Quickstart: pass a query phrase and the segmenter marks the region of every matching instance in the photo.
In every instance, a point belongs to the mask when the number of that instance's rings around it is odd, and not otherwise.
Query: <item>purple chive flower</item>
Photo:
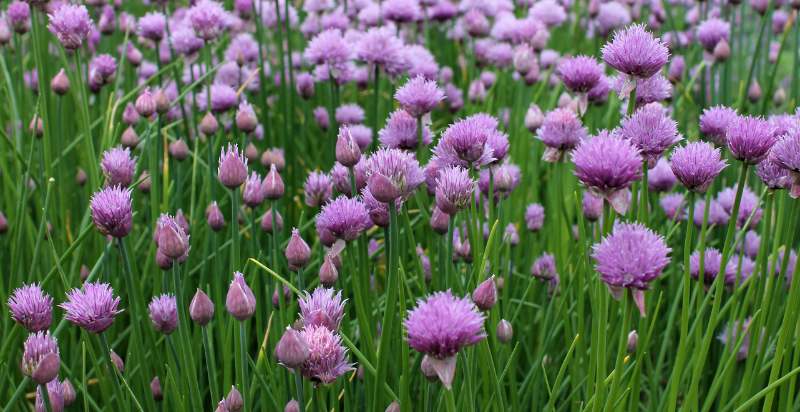
[[[793,129],[772,147],[769,160],[788,172],[791,179],[791,186],[790,195],[795,198],[800,197],[800,129]]]
[[[707,223],[708,225],[721,226],[726,225],[730,217],[730,216],[718,201],[712,199],[709,205],[709,210]],[[705,200],[698,200],[695,204],[693,220],[695,226],[702,227],[705,211]]]
[[[419,299],[415,308],[409,311],[404,323],[407,333],[408,344],[415,350],[427,355],[440,380],[447,389],[451,388],[455,372],[457,353],[464,347],[475,344],[486,337],[483,325],[485,318],[478,310],[468,297],[460,298],[453,296],[451,292],[447,290],[433,293],[424,299]]]
[[[588,56],[580,55],[579,56],[562,59],[559,63],[556,70],[557,74],[564,84],[566,88],[575,93],[585,93],[592,89],[599,82],[603,72],[603,67],[593,58]]]
[[[93,58],[90,64],[90,78],[93,76],[99,76],[99,79],[105,84],[113,80],[117,67],[116,59],[112,56],[108,54],[100,54]]]
[[[215,308],[213,303],[206,293],[198,288],[190,303],[189,312],[190,317],[193,321],[201,326],[207,325],[213,318]]]
[[[389,203],[385,203],[378,200],[374,197],[368,188],[364,188],[361,192],[362,197],[362,201],[368,211],[371,221],[376,225],[382,227],[388,227],[390,219],[389,210]],[[402,204],[401,198],[394,201],[395,206],[395,210],[399,210]]]
[[[318,287],[310,294],[307,292],[298,299],[301,319],[305,328],[316,327],[322,326],[332,331],[337,331],[344,316],[344,307],[346,300],[342,301],[341,291],[336,292],[334,289]]]
[[[75,50],[81,47],[84,40],[86,40],[92,30],[92,21],[89,15],[87,8],[83,5],[62,4],[54,13],[48,15],[49,19],[48,29],[54,34],[65,49],[70,50]]]
[[[667,192],[671,190],[675,184],[677,179],[672,170],[668,161],[660,157],[655,166],[649,171],[648,178],[648,186],[651,191],[658,192]]]
[[[741,362],[747,358],[749,351],[752,336],[751,325],[752,318],[748,317],[742,321],[738,321],[725,325],[722,331],[716,338],[724,345],[731,345],[731,348],[738,343],[739,339],[742,341],[736,354],[736,359]],[[762,327],[761,336],[762,340],[764,335],[764,330]],[[744,336],[739,335],[743,332]]]
[[[652,167],[659,157],[672,145],[682,139],[678,131],[676,122],[669,117],[664,107],[656,103],[651,103],[640,108],[631,116],[626,118],[622,121],[619,133],[621,137],[628,140],[639,149],[642,156]]]
[[[324,384],[329,384],[345,373],[353,370],[353,365],[347,362],[347,350],[342,346],[340,336],[326,327],[322,326],[311,326],[303,329],[300,333],[301,339],[306,342],[308,349],[308,357],[300,368],[302,375],[315,382],[320,382]]]
[[[93,195],[90,202],[90,207],[93,221],[98,230],[104,235],[118,238],[122,238],[128,235],[132,227],[132,220],[131,189],[124,189],[119,186],[105,187]]]
[[[743,192],[737,218],[737,227],[743,227],[746,222],[750,219],[749,228],[755,228],[760,221],[763,211],[759,207],[760,199],[749,187],[745,186]],[[736,191],[735,187],[729,187],[721,191],[718,195],[717,200],[728,214],[733,214],[733,206],[735,201]]]
[[[215,39],[220,35],[223,30],[226,16],[226,12],[220,4],[214,1],[208,0],[201,0],[188,10],[187,15],[190,24],[196,35],[207,42]]]
[[[331,244],[337,239],[341,239],[347,241],[355,240],[361,233],[372,225],[368,212],[365,206],[360,200],[340,196],[324,206],[316,218],[316,228],[322,242],[327,245]]]
[[[58,380],[59,379],[55,378],[46,383],[45,388],[50,406],[50,409],[47,408],[44,398],[44,394],[41,386],[36,388],[35,405],[35,412],[44,412],[49,410],[53,412],[59,412],[63,411],[66,404],[65,395],[66,385]],[[41,384],[45,384],[43,381]]]
[[[229,287],[226,297],[226,309],[234,318],[240,321],[244,321],[250,318],[255,313],[256,305],[256,300],[254,294],[246,282],[242,274],[238,272],[234,272],[234,278]]]
[[[417,76],[408,81],[396,91],[395,98],[399,103],[401,107],[413,117],[419,118],[433,110],[445,97],[441,89],[439,89],[435,81],[430,81],[421,76]]]
[[[333,182],[331,178],[328,174],[317,171],[314,171],[309,174],[304,185],[305,203],[308,206],[313,208],[321,206],[331,199],[333,191]]]
[[[213,113],[223,113],[237,106],[239,97],[236,92],[232,87],[225,84],[215,83],[210,86],[210,88],[203,89],[202,95],[198,95],[198,104],[202,109],[206,109],[205,105],[207,101],[206,94],[210,92],[211,107],[210,108]]]
[[[735,158],[749,164],[755,164],[759,162],[767,155],[777,139],[774,132],[774,126],[769,122],[760,117],[744,116],[738,116],[733,122],[727,130],[726,136],[729,150]]]
[[[531,269],[531,275],[538,279],[548,281],[558,277],[558,274],[554,255],[548,253],[544,253],[533,262]]]
[[[419,142],[417,120],[403,109],[398,109],[391,113],[386,122],[385,127],[378,132],[378,138],[381,144],[387,147],[413,151],[417,149]],[[423,130],[422,143],[428,146],[432,141],[432,133],[430,129],[427,125],[423,124]]]
[[[736,112],[732,109],[724,106],[716,106],[705,109],[701,115],[699,121],[699,128],[700,132],[706,139],[710,140],[716,144],[722,146],[727,146],[727,131],[730,125],[734,123],[738,116]]]
[[[338,162],[347,167],[354,167],[361,159],[362,154],[360,145],[356,141],[352,134],[350,127],[346,125],[340,127],[339,130],[335,147],[335,155],[337,162]]]
[[[353,139],[357,144],[362,152],[363,153],[371,145],[372,141],[372,136],[373,132],[371,128],[361,124],[347,126],[348,129]]]
[[[275,354],[278,361],[283,366],[294,369],[301,367],[304,362],[308,359],[309,355],[308,345],[297,330],[287,327],[280,339],[275,348]]]
[[[382,148],[375,152],[366,160],[368,181],[367,182],[370,191],[375,198],[385,203],[391,202],[398,198],[407,198],[425,180],[418,162],[413,154],[399,149]]]
[[[16,33],[22,34],[26,33],[30,27],[30,7],[28,3],[17,0],[9,3],[6,13],[6,17],[10,25]]]
[[[602,215],[603,211],[603,205],[604,201],[603,198],[596,196],[589,191],[584,191],[582,198],[582,211],[584,215],[589,221],[593,222],[599,220]]]
[[[193,55],[202,49],[204,43],[201,38],[197,37],[193,29],[188,26],[180,26],[172,30],[171,35],[172,33],[171,39],[174,50],[181,55],[185,56],[189,56]]]
[[[106,186],[120,186],[125,187],[129,186],[132,182],[136,166],[136,161],[131,155],[129,148],[116,147],[104,152],[100,166],[106,178]]]
[[[677,178],[688,190],[703,194],[708,188],[714,179],[726,166],[726,162],[722,160],[720,150],[705,142],[691,142],[674,150],[671,159],[671,167],[673,172]]]
[[[122,311],[117,309],[120,302],[120,298],[113,295],[113,290],[108,283],[84,283],[83,288],[75,288],[67,293],[67,301],[58,306],[67,312],[65,318],[72,323],[92,333],[100,333],[106,330],[113,322],[115,316]]]
[[[157,247],[157,251],[169,259],[183,261],[188,257],[188,253],[190,248],[189,243],[190,237],[188,233],[182,226],[175,217],[163,213],[157,220],[156,227],[154,234],[154,240]]]
[[[177,328],[178,324],[177,302],[174,295],[164,294],[154,298],[148,306],[149,316],[154,327],[158,331],[166,335],[170,334]]]
[[[608,286],[612,293],[618,294],[621,288],[633,288],[634,300],[644,317],[644,298],[641,291],[649,288],[649,284],[660,275],[670,261],[669,254],[671,250],[665,243],[664,238],[642,225],[637,223],[628,224],[624,223],[615,226],[613,232],[593,247],[593,257],[596,263],[596,268],[601,278]]]
[[[616,1],[610,1],[612,2],[603,3],[599,5],[595,19],[597,30],[600,35],[605,37],[613,31],[623,27],[631,23],[631,14],[627,7],[621,3]]]
[[[707,248],[704,253],[703,270],[703,280],[705,284],[711,284],[720,272],[722,264],[722,254],[716,248]],[[700,275],[700,251],[695,251],[690,257],[690,274],[694,279],[698,279]],[[736,266],[734,262],[729,260],[726,265],[724,275],[726,280],[731,279],[735,280],[736,274]]]
[[[164,38],[166,26],[166,18],[164,14],[159,12],[150,12],[138,19],[138,33],[140,36],[153,41],[157,43]]]
[[[641,177],[641,158],[639,152],[630,141],[606,133],[602,133],[596,137],[584,140],[572,153],[572,159],[575,165],[575,173],[579,180],[589,189],[606,199],[617,212],[621,214],[625,213],[630,202],[628,189],[633,182]]]
[[[56,338],[51,336],[49,331],[41,331],[30,334],[24,343],[24,350],[20,367],[23,374],[33,379],[39,384],[44,384],[53,380],[57,377],[60,366],[60,356]]]
[[[652,103],[660,102],[668,99],[672,93],[672,85],[662,74],[657,74],[645,79],[639,79],[636,83],[636,106],[639,107]],[[624,80],[618,85],[620,94],[624,93],[625,84]]]
[[[455,122],[446,129],[434,150],[434,154],[446,164],[470,168],[478,168],[495,161],[492,150],[486,143],[490,134],[497,133],[498,121],[488,114],[480,113]]]
[[[746,256],[751,258],[756,259],[759,252],[761,242],[761,238],[757,232],[753,230],[749,230],[745,235],[744,242],[739,245],[739,250],[743,252]]]
[[[290,239],[284,253],[287,260],[289,269],[295,271],[301,269],[307,265],[311,255],[311,251],[308,245],[301,236],[299,230],[293,227]]]
[[[623,73],[635,78],[649,78],[659,71],[667,62],[669,56],[669,52],[665,44],[646,30],[644,25],[635,24],[614,33],[613,41],[603,46],[602,50],[603,60],[610,66]]]
[[[231,41],[225,52],[226,60],[247,63],[256,63],[258,60],[258,54],[259,46],[252,34],[244,32],[236,35]]]
[[[330,174],[335,188],[339,193],[349,196],[351,196],[351,189],[350,172],[348,168],[336,162],[331,170]],[[366,170],[366,160],[362,158],[353,168],[355,179],[356,190],[359,191],[365,187],[367,179]]]
[[[524,219],[525,217],[526,226],[529,231],[536,232],[540,230],[544,226],[545,213],[545,209],[541,204],[537,203],[533,203],[528,205],[526,209]]]
[[[246,180],[248,176],[247,163],[247,159],[244,155],[238,148],[237,144],[228,144],[227,149],[223,149],[220,155],[218,170],[218,176],[221,183],[230,189],[235,189],[242,185]]]
[[[441,211],[450,215],[454,215],[467,206],[473,197],[476,183],[470,176],[468,170],[457,166],[452,166],[441,170],[437,179],[435,192],[436,200],[436,205]]]
[[[383,3],[382,9],[384,18],[395,23],[407,23],[415,21],[423,15],[419,5],[419,2],[415,0],[388,0]]]
[[[711,53],[720,41],[728,41],[730,33],[730,23],[715,17],[713,17],[704,21],[697,26],[697,38],[705,50]]]
[[[304,55],[310,64],[321,65],[326,65],[330,71],[340,69],[351,59],[352,52],[351,47],[345,40],[339,30],[335,29],[329,29],[320,33],[311,40],[305,50]]]
[[[497,289],[494,276],[490,276],[476,287],[472,294],[472,300],[479,309],[483,311],[488,311],[497,303]]]
[[[557,108],[547,114],[538,130],[537,138],[547,146],[543,155],[544,160],[550,162],[557,162],[561,160],[565,152],[571,151],[582,141],[588,137],[588,132],[581,122],[575,112],[566,108]]]
[[[353,103],[351,104],[344,104],[338,107],[335,112],[335,118],[337,122],[343,125],[359,124],[364,122],[365,117],[365,113],[363,108],[357,104]]]
[[[669,219],[674,221],[684,219],[686,215],[685,208],[684,195],[679,193],[673,193],[662,196],[659,202],[665,214]]]
[[[53,302],[52,298],[42,290],[39,284],[33,283],[16,289],[8,299],[8,304],[12,319],[30,332],[35,332],[47,330],[52,322],[52,306]]]
[[[242,191],[242,195],[244,203],[252,208],[256,207],[262,203],[264,199],[264,193],[261,182],[261,177],[256,172],[252,172],[250,176],[244,183],[244,187]]]
[[[403,43],[389,27],[375,27],[368,30],[355,45],[356,55],[359,59],[369,64],[382,68],[389,75],[395,76],[407,69],[408,65],[406,61],[403,57]]]
[[[490,179],[493,175],[494,183],[494,191],[493,196],[497,198],[506,198],[518,185],[521,179],[521,172],[519,166],[509,163],[505,163],[494,166],[490,169],[485,169],[481,170],[478,183],[478,187],[484,195],[488,196],[490,187]]]

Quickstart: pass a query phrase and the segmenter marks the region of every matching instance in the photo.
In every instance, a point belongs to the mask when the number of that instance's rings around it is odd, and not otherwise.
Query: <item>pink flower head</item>
[[[341,291],[336,292],[334,289],[318,287],[310,294],[307,292],[299,298],[298,302],[302,321],[305,328],[320,326],[325,327],[332,331],[337,331],[344,316],[344,307],[346,300],[342,301]]]
[[[347,362],[347,350],[342,346],[340,336],[326,327],[310,325],[304,328],[300,333],[300,338],[307,344],[308,350],[308,356],[301,366],[300,370],[303,375],[313,381],[325,384],[329,384],[345,373],[353,370],[353,365]]]
[[[410,80],[396,91],[395,97],[403,109],[409,113],[413,117],[418,118],[432,111],[445,97],[441,89],[439,89],[435,81],[426,80],[423,76],[416,76]]]
[[[8,304],[12,319],[24,327],[30,332],[36,332],[48,329],[52,321],[52,309],[53,299],[41,289],[39,284],[33,283],[16,289],[8,299]]]
[[[595,137],[584,140],[572,153],[572,159],[575,165],[575,173],[579,180],[589,189],[607,199],[617,212],[624,214],[630,201],[628,189],[633,182],[641,177],[641,158],[639,152],[630,141],[606,133],[602,133]]]
[[[671,167],[673,172],[677,178],[688,190],[703,193],[707,190],[711,183],[726,166],[726,162],[721,159],[721,154],[718,148],[714,148],[711,144],[704,142],[691,142],[682,147],[676,148],[673,152],[671,160]]]
[[[90,332],[96,333],[100,333],[106,330],[113,322],[115,316],[122,311],[117,309],[120,302],[120,298],[113,295],[113,290],[109,284],[105,283],[85,283],[82,288],[77,288],[73,289],[67,293],[67,301],[58,306],[67,311],[65,318],[72,323]]]
[[[610,66],[627,75],[637,78],[649,78],[660,70],[667,62],[669,55],[666,45],[646,30],[644,25],[634,24],[615,33],[612,41],[602,47],[603,60]]]

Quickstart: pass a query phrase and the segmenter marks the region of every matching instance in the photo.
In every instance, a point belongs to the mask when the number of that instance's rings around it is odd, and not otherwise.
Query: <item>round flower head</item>
[[[387,0],[383,5],[383,9],[382,9],[384,18],[395,23],[406,23],[415,21],[423,15],[419,5],[419,2],[415,0]]]
[[[351,57],[352,52],[351,47],[344,39],[340,31],[336,29],[328,29],[315,36],[308,44],[304,54],[305,58],[312,64],[321,65],[326,65],[330,68],[336,69],[342,67]]]
[[[65,396],[66,394],[66,384],[55,378],[48,382],[37,387],[36,391],[34,408],[36,412],[44,412],[49,411],[56,412],[63,411],[66,404]],[[49,409],[44,399],[44,390],[46,390],[49,404]]]
[[[65,49],[72,50],[78,49],[87,38],[92,30],[92,22],[87,9],[84,5],[62,4],[54,13],[48,15],[49,19],[48,29],[54,34]]]
[[[749,164],[755,164],[759,162],[768,154],[770,149],[776,141],[777,137],[774,132],[774,126],[769,122],[760,117],[744,116],[738,116],[733,122],[727,130],[726,136],[729,150],[735,158]]]
[[[517,165],[509,163],[505,163],[481,170],[478,183],[478,187],[484,195],[489,196],[490,192],[490,184],[493,176],[494,184],[494,191],[493,195],[497,198],[506,198],[518,185],[521,179],[521,173],[520,169]]]
[[[468,170],[457,166],[451,166],[440,171],[436,183],[435,195],[436,197],[436,205],[441,211],[450,215],[454,215],[468,205],[473,196],[476,183],[469,175]]]
[[[671,167],[673,172],[677,178],[688,190],[700,193],[704,193],[708,188],[714,179],[726,166],[726,162],[721,159],[721,154],[718,148],[714,148],[711,144],[704,142],[691,142],[674,150],[671,159]]]
[[[455,371],[456,355],[464,347],[477,343],[486,337],[483,325],[485,318],[479,311],[469,297],[457,298],[448,290],[433,293],[424,299],[419,299],[415,308],[409,311],[404,323],[407,333],[408,344],[415,350],[428,355],[438,376],[447,389],[451,387]]]
[[[331,170],[330,174],[335,188],[339,193],[349,196],[351,196],[351,190],[350,169],[336,162]],[[355,180],[356,190],[359,191],[365,187],[367,179],[366,172],[366,159],[362,158],[352,169],[355,175]]]
[[[378,132],[378,138],[381,144],[387,147],[415,151],[419,144],[418,127],[417,119],[416,119],[403,109],[398,109],[390,114],[383,129]],[[430,129],[427,125],[423,124],[422,143],[428,146],[432,141],[432,134]]]
[[[104,152],[100,166],[106,178],[106,186],[114,186],[118,185],[123,187],[127,187],[131,184],[135,173],[136,163],[135,159],[131,157],[130,148],[115,147]]]
[[[660,158],[654,167],[649,171],[648,178],[648,186],[651,191],[660,192],[667,192],[672,189],[676,182],[676,177],[671,169],[670,164],[664,158]]]
[[[438,87],[435,81],[430,81],[421,76],[416,76],[396,91],[395,98],[399,103],[401,107],[413,117],[418,118],[432,111],[444,98],[444,93]]]
[[[648,104],[667,100],[672,95],[672,85],[662,74],[656,74],[646,79],[639,79],[636,83],[636,106],[639,107]],[[618,86],[620,90],[621,95],[624,91],[625,82],[623,80]]]
[[[122,311],[117,309],[120,302],[120,297],[114,297],[112,288],[108,283],[85,283],[82,288],[77,288],[73,289],[67,293],[67,301],[58,306],[67,312],[65,318],[72,323],[90,332],[96,333],[100,333],[106,330],[113,322],[115,316]]]
[[[237,144],[229,144],[220,154],[218,170],[218,176],[221,183],[230,189],[234,189],[240,186],[246,181],[248,173],[247,166],[247,159],[244,155],[238,148]]]
[[[336,292],[332,289],[322,287],[318,287],[310,294],[307,292],[299,298],[298,302],[302,321],[305,328],[322,326],[332,331],[337,331],[344,316],[344,302],[341,297],[341,291]]]
[[[670,261],[669,254],[671,250],[666,244],[662,237],[639,223],[623,223],[615,226],[613,232],[593,247],[593,257],[596,263],[596,268],[600,275],[602,280],[612,287],[620,288],[647,289],[650,282],[660,276],[663,270]]]
[[[148,306],[149,316],[154,327],[158,331],[167,335],[171,334],[178,327],[178,321],[177,304],[175,296],[167,294],[163,294],[153,299]]]
[[[538,279],[543,280],[549,280],[558,277],[555,256],[549,253],[545,253],[537,258],[532,265],[531,270],[531,274]]]
[[[368,187],[364,187],[361,192],[361,199],[367,210],[372,223],[376,225],[385,228],[389,226],[390,218],[389,203],[385,203],[378,200],[373,196]],[[399,211],[403,203],[401,199],[397,199],[394,202],[395,211]]]
[[[455,122],[446,129],[434,150],[434,154],[446,164],[470,168],[478,168],[494,161],[492,149],[486,143],[490,134],[497,132],[498,123],[495,118],[487,114],[480,113]]]
[[[172,30],[171,40],[175,51],[176,52],[184,56],[190,56],[202,49],[204,43],[201,38],[197,37],[193,29],[188,26],[180,26]]]
[[[669,55],[666,45],[646,30],[644,25],[635,24],[614,33],[613,41],[603,46],[602,50],[603,60],[610,66],[623,73],[636,78],[649,78],[660,70],[667,62]]]
[[[6,18],[9,24],[17,33],[22,34],[26,33],[30,28],[30,7],[28,3],[16,0],[9,3],[6,12]]]
[[[525,216],[524,216],[526,224],[527,229],[534,232],[538,231],[542,228],[544,224],[545,214],[545,209],[541,204],[537,203],[531,203],[526,209]]]
[[[716,106],[705,109],[701,115],[699,121],[699,129],[701,134],[707,139],[718,145],[727,145],[727,133],[728,127],[734,123],[738,116],[736,112],[732,109],[724,106]]]
[[[40,331],[35,333],[30,334],[24,343],[24,350],[20,366],[21,370],[23,374],[32,378],[39,384],[44,384],[52,380],[57,376],[60,366],[60,357],[57,340],[51,336],[49,331]]]
[[[789,173],[791,180],[791,186],[790,195],[795,198],[800,197],[800,129],[793,129],[773,146],[770,152],[770,160]]]
[[[399,74],[408,67],[407,63],[403,57],[403,43],[401,39],[395,35],[393,30],[388,27],[375,27],[369,29],[360,39],[356,44],[356,54],[359,59],[371,65],[377,66],[383,69],[390,75],[395,76]]]
[[[597,10],[597,14],[595,18],[596,27],[598,32],[601,36],[605,37],[613,31],[631,23],[631,14],[627,7],[623,4],[617,1],[611,1],[609,2],[600,4]]]
[[[316,171],[310,173],[304,185],[305,204],[310,207],[319,207],[331,199],[333,190],[333,182],[331,178],[328,174]]]
[[[700,23],[697,28],[697,38],[705,50],[709,52],[713,52],[718,43],[723,40],[728,42],[730,31],[730,24],[727,22],[715,17],[713,17]]]
[[[327,245],[332,243],[337,239],[341,239],[347,241],[355,240],[361,233],[372,225],[368,212],[365,206],[361,201],[343,196],[340,196],[324,206],[316,218],[316,228],[322,242]]]
[[[308,347],[308,356],[301,366],[300,370],[303,376],[316,382],[320,382],[324,384],[329,384],[345,373],[353,370],[353,366],[347,362],[347,350],[342,346],[340,336],[326,327],[313,325],[303,329],[300,333],[300,338],[305,341]]]
[[[226,17],[226,13],[221,4],[214,1],[208,0],[201,0],[188,10],[187,15],[190,24],[197,36],[206,41],[210,41],[216,39],[221,33],[224,27]]]
[[[603,73],[603,68],[594,58],[586,56],[581,55],[563,59],[558,64],[556,71],[566,88],[573,92],[580,93],[585,93],[592,89],[599,81]]]
[[[684,195],[679,193],[672,193],[664,195],[660,200],[659,203],[666,216],[672,221],[684,219],[686,216],[685,210]]]
[[[582,183],[591,190],[605,198],[618,213],[624,214],[630,201],[627,189],[633,182],[641,177],[641,158],[637,149],[627,140],[604,133],[592,138],[584,140],[572,153],[572,159],[575,165],[575,174]]]
[[[418,162],[413,154],[399,149],[381,148],[370,156],[367,160],[367,183],[371,193],[380,201],[388,203],[398,198],[407,198],[425,180]]]
[[[549,162],[556,162],[560,160],[565,152],[572,150],[582,141],[589,136],[587,131],[574,111],[566,108],[558,108],[546,114],[543,122],[538,130],[537,138],[547,146],[543,155],[543,159]]]
[[[118,185],[113,187],[105,187],[93,195],[90,202],[90,207],[93,221],[98,230],[104,235],[119,238],[127,236],[132,228],[132,222],[131,189],[124,189]]]
[[[628,140],[639,149],[640,153],[650,165],[654,165],[656,160],[672,145],[679,141],[681,137],[677,129],[677,123],[669,117],[664,107],[657,103],[652,103],[640,108],[631,116],[626,118],[622,121],[619,133],[621,137]]]
[[[357,104],[353,103],[354,104],[344,104],[338,107],[335,112],[335,118],[338,123],[345,125],[358,124],[363,122],[365,118],[365,113],[363,108]]]
[[[749,226],[752,230],[757,226],[762,216],[763,211],[759,207],[760,199],[749,187],[745,186],[743,192],[737,218],[737,227],[743,227],[746,222],[750,219]],[[736,193],[736,189],[732,186],[721,191],[718,195],[717,200],[723,208],[728,214],[732,214]]]
[[[51,297],[42,290],[39,284],[34,283],[17,288],[9,298],[7,303],[13,320],[18,323],[30,332],[36,332],[48,329],[52,321],[52,307],[53,301]]]
[[[563,23],[567,18],[567,14],[561,4],[555,0],[541,0],[537,2],[530,8],[529,15],[545,24],[548,27],[554,27]]]
[[[712,199],[708,206],[709,210],[707,222],[708,225],[721,226],[727,224],[730,217],[729,213],[726,211],[718,201]],[[705,211],[705,200],[698,200],[695,204],[694,211],[693,221],[696,227],[702,227]]]
[[[757,232],[753,230],[749,230],[745,235],[744,242],[738,246],[738,250],[744,253],[744,255],[753,259],[756,259],[758,255],[761,242],[761,238]]]
[[[140,36],[158,43],[164,36],[166,24],[166,18],[163,13],[157,12],[150,12],[138,19],[138,33]]]
[[[704,253],[703,266],[703,281],[707,284],[711,284],[719,273],[722,265],[722,255],[717,249],[711,248],[707,248]],[[690,257],[690,274],[694,279],[698,279],[700,274],[700,251],[695,251]],[[725,279],[735,279],[736,273],[736,268],[734,262],[729,260],[726,265],[724,273]]]

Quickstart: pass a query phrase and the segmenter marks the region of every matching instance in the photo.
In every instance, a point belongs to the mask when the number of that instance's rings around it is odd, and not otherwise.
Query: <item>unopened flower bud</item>
[[[285,366],[294,369],[299,367],[309,358],[309,349],[307,343],[302,336],[297,330],[287,327],[275,348],[275,355],[279,362]]]
[[[52,90],[58,95],[65,95],[69,91],[70,85],[69,79],[65,72],[63,68],[52,78],[50,86]]]
[[[473,292],[472,299],[478,308],[484,311],[490,310],[496,303],[497,299],[497,289],[494,280],[494,276],[491,277],[481,282]]]
[[[169,144],[169,152],[171,157],[178,161],[182,161],[188,158],[189,152],[189,148],[185,140],[181,139],[177,139]]]
[[[256,300],[254,295],[241,273],[236,272],[233,280],[229,288],[226,298],[226,309],[233,317],[240,321],[248,320],[254,314],[256,306]]]
[[[135,130],[129,125],[122,134],[120,140],[121,144],[125,147],[133,149],[139,144],[139,138]]]
[[[349,127],[345,126],[342,126],[339,131],[335,148],[336,160],[344,166],[347,167],[352,167],[356,165],[361,158],[361,152],[360,148],[351,134]]]
[[[189,313],[192,320],[201,326],[207,325],[213,317],[214,313],[214,305],[208,296],[208,295],[198,288],[189,306]]]
[[[155,376],[150,383],[150,388],[152,396],[155,401],[159,401],[163,400],[163,395],[159,377]]]
[[[496,335],[498,339],[501,343],[506,343],[510,341],[513,337],[513,329],[511,323],[504,319],[501,319],[498,323],[496,331]]]
[[[311,251],[307,243],[301,237],[298,229],[294,228],[287,246],[285,250],[285,256],[288,262],[290,270],[298,270],[303,268],[308,262],[310,258]]]
[[[323,286],[327,287],[331,287],[338,279],[338,270],[331,256],[326,254],[323,263],[320,268],[319,272],[319,276],[320,282]]]
[[[200,132],[207,136],[211,136],[217,132],[219,128],[219,124],[217,120],[211,112],[207,112],[201,120],[199,127]]]
[[[262,186],[266,198],[273,200],[279,199],[283,196],[285,189],[283,181],[274,163],[270,168],[270,171],[264,179]]]
[[[638,333],[636,330],[632,330],[628,335],[627,342],[627,350],[629,353],[633,353],[636,351],[638,343]]]
[[[137,98],[135,102],[135,108],[137,113],[143,117],[148,118],[156,112],[156,102],[152,94],[149,89],[145,89]]]
[[[238,412],[243,409],[244,403],[241,393],[233,386],[232,386],[224,401],[228,412]]]

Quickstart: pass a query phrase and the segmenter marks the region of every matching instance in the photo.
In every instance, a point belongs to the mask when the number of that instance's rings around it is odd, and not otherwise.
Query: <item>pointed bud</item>
[[[731,52],[730,47],[728,43],[725,39],[721,39],[715,46],[713,50],[713,55],[715,60],[719,62],[723,62],[729,58]]]
[[[60,367],[60,357],[58,353],[49,353],[44,355],[35,366],[30,376],[37,384],[45,384],[57,378]]]
[[[115,367],[119,372],[120,374],[124,373],[125,367],[123,359],[117,354],[112,350],[110,352],[110,356],[111,360]]]
[[[301,238],[298,228],[293,228],[292,231],[291,237],[285,250],[285,256],[288,262],[290,270],[298,270],[303,268],[308,262],[310,258],[311,251],[307,243]]]
[[[155,257],[157,266],[161,269],[165,271],[171,269],[173,264],[174,260],[166,255],[161,249],[162,248],[157,248]]]
[[[75,390],[69,379],[65,378],[62,382],[63,400],[64,398],[64,406],[69,406],[75,402],[77,394]]]
[[[145,89],[137,98],[135,102],[135,108],[137,113],[143,117],[147,118],[154,114],[156,110],[156,102],[152,94],[149,89]]]
[[[259,157],[259,153],[258,150],[255,145],[251,142],[246,146],[245,151],[245,156],[248,160],[249,162],[253,162],[257,161]]]
[[[218,205],[216,201],[214,201],[206,208],[206,216],[207,222],[209,226],[213,231],[217,232],[221,230],[225,225],[225,221],[224,216]]]
[[[63,68],[52,78],[50,86],[52,90],[58,95],[65,95],[69,91],[70,85],[69,79],[65,72]]]
[[[233,280],[229,288],[226,298],[226,309],[233,317],[240,321],[248,320],[254,314],[256,306],[256,302],[254,294],[246,282],[242,274],[235,271]]]
[[[501,319],[498,323],[496,331],[496,335],[498,339],[502,343],[508,343],[513,337],[513,329],[511,323],[504,319]]]
[[[274,163],[270,168],[270,171],[264,179],[262,186],[266,198],[273,200],[280,199],[284,195],[285,189],[283,181]]]
[[[233,386],[232,386],[224,401],[226,407],[228,412],[238,412],[243,409],[244,403],[241,393]]]
[[[385,410],[385,412],[400,412],[400,406],[398,402],[396,401],[394,401],[390,403]]]
[[[389,178],[379,173],[373,173],[368,179],[367,185],[371,194],[379,201],[383,203],[389,203],[394,201],[401,195],[400,191]]]
[[[322,285],[326,287],[330,287],[335,284],[338,279],[338,271],[335,264],[333,258],[328,254],[325,255],[323,263],[320,268],[319,273],[319,278]]]
[[[155,104],[156,111],[160,114],[163,114],[169,111],[170,106],[170,102],[168,97],[163,89],[158,89],[153,97]]]
[[[632,353],[636,352],[638,341],[638,333],[636,330],[632,330],[628,335],[627,342],[627,349],[628,353]]]
[[[249,133],[255,130],[258,125],[258,121],[252,107],[248,104],[243,102],[239,107],[235,116],[236,127],[240,130],[246,133]]]
[[[138,188],[141,192],[145,193],[149,193],[151,188],[151,184],[152,184],[150,176],[147,170],[143,170],[141,174],[140,173],[140,178],[141,182],[139,183]]]
[[[29,124],[29,132],[37,138],[41,138],[44,132],[43,123],[42,119],[36,114],[31,120]]]
[[[543,124],[544,120],[544,115],[540,108],[537,105],[533,104],[528,108],[524,120],[525,126],[531,133],[535,133],[538,129]]]
[[[207,136],[210,136],[214,134],[218,131],[219,127],[218,121],[211,112],[207,112],[202,119],[200,123],[199,128],[200,132]]]
[[[292,399],[285,405],[284,410],[284,412],[300,412],[300,407],[298,401],[294,399]]]
[[[133,104],[128,103],[125,108],[123,112],[122,119],[124,123],[130,126],[136,123],[141,119]]]
[[[342,126],[339,131],[335,148],[336,160],[344,166],[349,168],[355,166],[361,158],[361,152],[360,148],[351,134],[349,127],[345,126]]]
[[[497,299],[497,291],[493,275],[491,277],[485,280],[477,286],[472,295],[472,299],[478,308],[484,311],[490,310],[496,303]]]
[[[762,94],[762,90],[760,86],[760,85],[756,79],[755,78],[748,89],[748,99],[752,102],[756,102],[761,98]]]
[[[171,157],[178,161],[182,161],[188,158],[189,152],[189,148],[185,140],[181,139],[177,139],[169,144],[169,152]]]
[[[268,233],[273,233],[273,211],[274,210],[270,209],[262,216],[260,225],[262,230]],[[274,217],[276,229],[280,233],[283,229],[283,222],[282,215],[278,212],[274,212],[276,213]]]
[[[77,185],[82,186],[86,183],[87,179],[88,178],[86,173],[82,168],[78,168],[76,172],[75,179]]]
[[[153,398],[156,402],[163,400],[163,395],[159,377],[155,376],[150,383],[150,388]]]
[[[190,304],[189,309],[190,318],[196,323],[201,326],[206,326],[214,316],[214,305],[208,296],[208,295],[198,288]]]
[[[122,134],[120,139],[122,146],[133,149],[139,144],[139,138],[135,130],[129,125]]]
[[[275,355],[278,361],[283,365],[289,368],[294,369],[299,368],[309,358],[309,349],[307,343],[299,332],[294,329],[287,327],[275,348]]]

